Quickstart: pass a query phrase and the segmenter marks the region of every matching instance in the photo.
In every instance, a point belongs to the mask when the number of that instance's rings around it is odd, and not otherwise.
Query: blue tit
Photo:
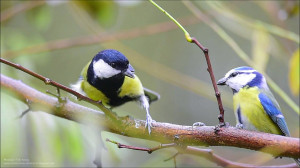
[[[232,89],[233,93],[233,105],[236,117],[237,127],[242,128],[249,130],[259,131],[264,132],[286,136],[290,136],[290,133],[283,115],[281,112],[279,105],[270,90],[267,84],[265,77],[260,73],[253,68],[243,66],[245,67],[241,67],[235,68],[226,73],[225,77],[221,79],[216,83],[219,85],[227,85]],[[295,159],[298,165],[300,164],[300,159]]]
[[[159,99],[159,94],[152,91],[143,87],[141,82],[138,77],[135,73],[134,68],[130,64],[127,58],[120,52],[116,50],[112,49],[108,49],[102,51],[95,55],[93,59],[85,66],[77,83],[71,86],[72,89],[96,101],[100,101],[106,106],[111,108],[119,106],[127,102],[132,101],[136,101],[140,103],[142,107],[146,110],[146,123],[145,125],[150,135],[153,120],[152,119],[149,112],[149,104],[154,101]]]

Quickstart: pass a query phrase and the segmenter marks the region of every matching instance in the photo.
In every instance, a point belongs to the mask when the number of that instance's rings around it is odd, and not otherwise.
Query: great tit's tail
[[[298,159],[294,159],[298,166],[300,167],[300,158],[296,158]]]
[[[151,90],[144,87],[144,93],[148,100],[149,104],[151,104],[153,102],[158,100],[159,98],[160,100],[160,95],[157,93]]]

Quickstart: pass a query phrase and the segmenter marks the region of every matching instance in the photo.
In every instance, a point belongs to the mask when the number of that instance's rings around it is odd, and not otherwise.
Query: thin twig
[[[40,1],[30,1],[22,3],[20,3],[12,7],[7,9],[2,12],[1,11],[1,15],[0,22],[1,22],[5,21],[19,13],[26,11],[31,9],[42,5],[45,4],[46,1],[42,0],[38,0]]]
[[[220,115],[218,117],[220,126],[221,125],[225,125],[224,120],[224,109],[222,104],[221,95],[218,89],[214,75],[211,64],[209,54],[209,50],[201,44],[200,44],[196,38],[192,37],[192,43],[196,44],[203,52],[205,56],[208,68],[207,69],[208,73],[209,72],[213,87],[215,92],[215,96],[216,96],[220,113]]]
[[[128,145],[127,145],[108,139],[105,140],[109,142],[115,144],[120,148],[124,148],[133,150],[144,151],[148,152],[150,154],[153,152],[161,149],[175,147],[178,151],[177,153],[166,159],[163,161],[168,161],[172,159],[174,159],[174,163],[176,167],[176,157],[180,154],[189,154],[199,156],[211,161],[217,164],[218,165],[225,167],[236,167],[247,168],[258,167],[254,165],[253,165],[235,162],[226,159],[214,153],[213,150],[209,149],[202,149],[194,147],[188,146],[185,148],[178,147],[176,143],[166,144],[161,144],[155,147],[151,148],[139,147]],[[279,165],[273,166],[259,166],[262,167],[296,167],[296,164],[287,164],[289,165],[285,165],[277,166]]]
[[[101,109],[104,113],[113,119],[116,118],[116,115],[110,110],[103,105],[102,105],[101,101],[96,101],[89,98],[67,87],[50,79],[45,77],[30,70],[18,64],[13,63],[2,58],[0,58],[0,62],[1,62],[8,65],[20,70],[42,81],[47,85],[50,85],[63,90],[77,97],[78,100],[82,100],[90,103],[96,106]]]
[[[119,143],[115,141],[111,140],[107,138],[106,141],[117,145],[119,149],[120,148],[123,148],[135,150],[144,151],[148,152],[150,154],[157,150],[166,148],[175,147],[176,145],[175,143],[165,144],[161,144],[155,147],[151,148],[138,147],[134,146],[127,145]]]
[[[215,31],[237,54],[237,55],[249,65],[254,66],[253,62],[249,57],[239,46],[223,29],[204,14],[193,4],[190,1],[184,0],[183,3],[197,18],[205,23]],[[273,81],[267,74],[263,72],[264,75],[267,79],[269,85],[294,111],[299,114],[299,106]],[[282,32],[285,36],[290,33],[288,32]],[[255,23],[250,25],[255,27]],[[244,22],[247,23],[242,19],[238,19]],[[261,24],[256,24],[260,27],[261,27]],[[299,44],[299,38],[297,38],[298,42]],[[269,25],[263,25],[269,27]],[[273,33],[278,35],[278,34],[273,32]],[[226,11],[225,14],[227,14]],[[247,24],[249,24],[248,21]],[[276,28],[275,28],[275,29],[279,30]]]
[[[13,67],[22,71],[42,81],[47,85],[51,85],[57,88],[59,88],[65,91],[74,95],[75,96],[80,100],[84,100],[89,102],[93,104],[95,104],[100,103],[89,98],[84,96],[77,92],[61,84],[51,80],[51,79],[45,77],[30,70],[18,64],[13,63],[2,58],[0,58],[0,61],[3,63]]]
[[[184,33],[187,41],[195,44],[202,50],[205,56],[208,68],[207,69],[210,75],[210,76],[215,93],[215,95],[217,99],[219,110],[220,113],[218,117],[220,126],[224,126],[225,125],[224,116],[224,109],[222,104],[221,95],[218,89],[214,75],[211,64],[209,56],[208,49],[199,43],[197,39],[195,37],[191,37],[190,35],[184,27],[175,19],[165,10],[152,0],[149,0],[152,4],[169,17]]]
[[[35,54],[50,51],[58,50],[62,49],[89,45],[102,43],[114,40],[115,39],[122,40],[134,38],[143,36],[152,35],[160,33],[169,31],[177,28],[172,22],[168,21],[169,22],[164,22],[156,24],[152,24],[142,28],[136,28],[129,30],[107,34],[90,35],[81,37],[62,39],[48,42],[27,47],[23,48],[19,50],[10,50],[0,54],[4,58],[12,58],[16,57],[20,55],[29,54]],[[179,20],[185,25],[190,25],[195,24],[201,22],[194,17],[185,17]]]
[[[172,159],[176,159],[174,158],[179,155],[179,152],[176,153],[172,156],[164,160],[164,161],[168,161]],[[176,161],[174,162],[176,163]],[[177,164],[175,164],[175,165],[176,165]]]

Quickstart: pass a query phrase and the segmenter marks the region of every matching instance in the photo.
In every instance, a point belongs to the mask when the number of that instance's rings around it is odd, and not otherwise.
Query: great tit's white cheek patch
[[[234,77],[229,78],[226,83],[228,86],[237,91],[239,90],[253,80],[256,76],[255,74],[240,74]]]
[[[120,73],[121,73],[121,71],[116,69],[115,69],[101,59],[97,61],[94,61],[93,64],[93,68],[95,76],[95,77],[102,78],[100,79],[105,78],[109,78]]]

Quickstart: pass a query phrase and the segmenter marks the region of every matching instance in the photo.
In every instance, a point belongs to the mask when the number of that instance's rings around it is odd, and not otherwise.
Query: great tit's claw
[[[156,121],[152,119],[150,115],[147,115],[146,117],[146,121],[145,126],[148,130],[149,134],[151,134],[151,127],[153,127],[152,124],[153,122],[157,122]]]
[[[203,122],[194,122],[196,123],[192,123],[194,124],[191,126],[196,127],[206,126]]]

